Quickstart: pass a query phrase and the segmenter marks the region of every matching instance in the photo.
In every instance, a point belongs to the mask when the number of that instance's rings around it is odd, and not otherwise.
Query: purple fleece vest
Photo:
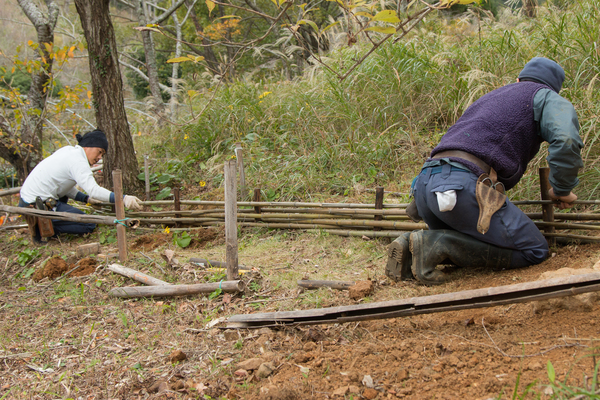
[[[471,105],[442,138],[440,143],[432,151],[431,155],[448,150],[461,150],[469,153],[481,159],[493,168],[498,173],[498,180],[504,184],[507,190],[515,186],[526,171],[528,163],[538,152],[542,140],[538,133],[537,124],[534,120],[533,99],[537,91],[548,86],[534,82],[525,81],[504,86],[486,94]],[[452,160],[462,163],[478,176],[483,172],[480,168],[469,162],[452,157]]]

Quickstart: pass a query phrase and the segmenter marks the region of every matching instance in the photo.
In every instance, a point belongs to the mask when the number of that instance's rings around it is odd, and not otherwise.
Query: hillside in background
[[[598,82],[599,5],[594,0],[572,2],[546,2],[538,8],[536,18],[525,17],[521,8],[509,8],[494,2],[493,13],[483,8],[469,8],[464,14],[443,12],[431,14],[403,39],[381,45],[345,79],[341,80],[332,71],[353,63],[366,43],[359,42],[350,47],[342,45],[347,38],[334,26],[328,33],[329,49],[323,63],[302,63],[302,74],[289,79],[285,63],[267,57],[264,46],[256,49],[251,58],[240,59],[235,79],[218,81],[202,63],[181,64],[180,87],[175,104],[167,105],[166,118],[154,115],[147,100],[136,98],[135,80],[124,78],[127,89],[126,108],[140,164],[144,155],[149,155],[153,173],[164,175],[162,182],[179,182],[188,187],[206,181],[208,189],[219,188],[223,182],[222,162],[232,156],[236,141],[244,147],[248,186],[261,188],[268,199],[305,199],[318,193],[345,195],[381,184],[391,191],[407,192],[412,178],[431,149],[447,129],[473,101],[488,91],[515,80],[520,69],[532,56],[544,56],[556,60],[565,68],[567,75],[562,95],[574,103],[579,115],[586,163],[578,193],[582,199],[593,198],[598,182],[597,160]],[[58,116],[46,129],[45,151],[49,153],[73,140],[73,135],[94,125],[91,109],[74,104],[71,111],[79,116],[59,125],[65,118]],[[5,39],[1,46],[6,66],[15,43],[26,42],[32,34],[16,2],[12,1],[3,10]],[[120,6],[113,9],[113,18],[121,52],[140,56],[140,42],[132,11]],[[62,2],[63,15],[57,31],[57,42],[82,41],[81,32],[72,3]],[[85,51],[56,74],[62,85],[71,85],[87,79]],[[522,185],[511,193],[512,198],[535,197],[537,167],[544,164],[545,154],[542,150],[532,163]],[[154,34],[158,50],[174,45],[165,35]],[[158,58],[159,70],[169,68],[167,54]],[[131,77],[131,70],[123,67],[123,76]]]

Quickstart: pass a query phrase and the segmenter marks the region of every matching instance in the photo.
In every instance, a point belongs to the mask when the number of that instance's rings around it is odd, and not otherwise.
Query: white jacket
[[[95,180],[84,149],[78,145],[61,148],[39,163],[27,177],[21,189],[20,194],[22,200],[28,203],[34,203],[37,196],[45,200],[49,198],[59,199],[64,196],[74,199],[78,192],[76,185],[81,188],[92,198],[106,202],[110,200],[111,191],[99,186]]]

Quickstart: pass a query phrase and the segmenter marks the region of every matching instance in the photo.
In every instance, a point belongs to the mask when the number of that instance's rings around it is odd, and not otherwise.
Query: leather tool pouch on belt
[[[477,231],[484,235],[489,230],[491,218],[495,212],[499,210],[506,201],[505,189],[502,183],[496,181],[497,177],[496,172],[492,169],[489,175],[485,173],[479,176],[476,186],[476,196],[479,207],[479,216],[477,226]]]
[[[36,235],[35,234],[35,227],[37,224],[41,238],[51,237],[55,234],[51,218],[36,217],[34,216],[26,216],[26,220],[28,224],[32,236]],[[35,208],[45,211],[47,211],[47,206],[39,197],[36,199]],[[32,209],[35,205],[31,205]]]

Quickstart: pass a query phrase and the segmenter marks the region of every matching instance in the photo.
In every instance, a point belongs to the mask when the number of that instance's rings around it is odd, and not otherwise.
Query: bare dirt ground
[[[600,245],[570,245],[553,249],[554,256],[542,264],[521,270],[503,271],[453,269],[451,282],[430,289],[413,282],[391,283],[384,275],[386,241],[287,231],[243,230],[239,238],[240,263],[255,269],[243,276],[248,288],[244,295],[219,294],[159,299],[114,299],[106,294],[114,287],[139,285],[106,269],[106,264],[118,261],[110,255],[117,252],[115,243],[101,245],[102,254],[76,259],[75,250],[79,245],[94,242],[111,233],[101,229],[89,237],[54,240],[39,248],[38,257],[23,266],[22,253],[32,248],[26,230],[1,233],[0,248],[0,399],[336,399],[436,399],[551,398],[547,364],[551,361],[558,381],[581,387],[591,384],[600,334],[598,301],[595,297],[547,304],[520,304],[366,322],[252,330],[219,330],[228,315],[317,308],[405,298],[538,280],[542,273],[568,267],[574,269],[591,269],[600,258]],[[211,229],[190,232],[194,245],[183,249],[173,244],[172,233],[139,231],[128,233],[129,255],[127,266],[172,283],[194,283],[223,280],[220,272],[187,262],[190,257],[224,260],[225,251],[222,231]],[[295,283],[301,278],[355,281],[371,279],[376,285],[373,295],[354,301],[347,292],[328,289],[301,292]],[[166,250],[174,250],[179,263],[168,263],[163,255]],[[81,276],[56,275],[70,270],[81,262]]]

